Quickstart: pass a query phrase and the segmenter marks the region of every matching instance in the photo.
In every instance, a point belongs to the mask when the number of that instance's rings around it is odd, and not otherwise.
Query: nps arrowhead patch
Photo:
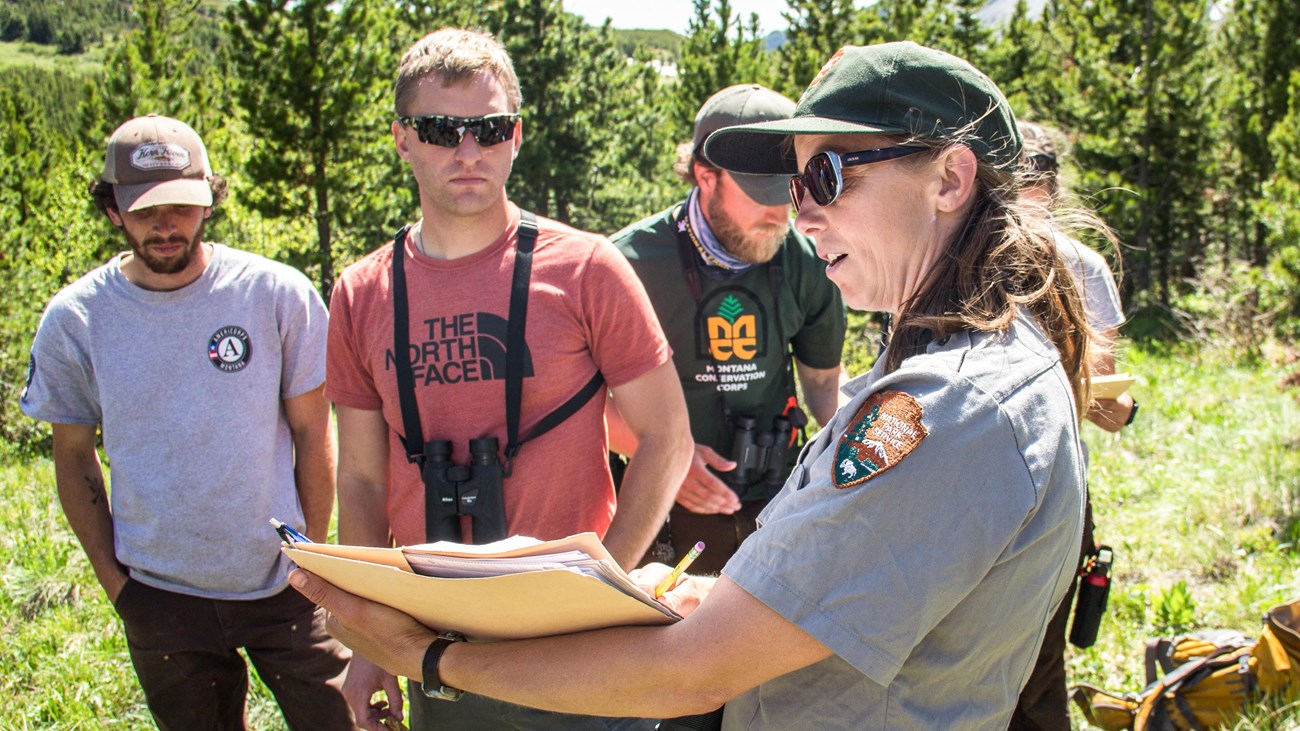
[[[912,395],[898,391],[887,391],[871,394],[859,409],[848,429],[839,440],[832,469],[836,488],[843,489],[858,485],[893,467],[916,448],[928,434],[928,430],[921,422],[924,410]]]

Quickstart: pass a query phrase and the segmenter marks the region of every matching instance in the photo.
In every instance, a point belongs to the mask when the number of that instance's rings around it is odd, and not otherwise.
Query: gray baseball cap
[[[213,200],[209,179],[212,175],[205,146],[197,133],[187,124],[167,117],[149,115],[130,120],[115,130],[108,143],[102,181],[112,184],[119,210],[127,212],[160,205],[180,205],[211,206]]]
[[[693,145],[696,156],[716,165],[704,155],[704,144],[709,135],[722,128],[767,121],[789,119],[795,111],[795,103],[782,95],[757,84],[742,84],[728,87],[716,93],[705,102],[696,116]],[[770,150],[754,150],[754,154],[769,158],[763,165],[764,169],[790,168],[783,174],[753,174],[729,172],[737,184],[752,200],[763,205],[789,205],[789,176],[796,172],[793,165],[787,165],[780,149],[781,140],[774,138]]]

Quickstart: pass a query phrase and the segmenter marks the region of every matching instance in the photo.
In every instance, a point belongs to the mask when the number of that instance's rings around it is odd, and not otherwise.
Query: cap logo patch
[[[833,470],[833,481],[838,490],[858,485],[892,468],[915,449],[928,434],[928,430],[922,423],[923,409],[912,395],[898,391],[885,391],[870,395],[857,412],[850,426],[840,439],[836,449]]]
[[[805,90],[804,95],[810,90],[821,82],[833,66],[838,63],[850,47],[846,46],[840,49],[827,60]]]
[[[130,164],[135,168],[141,170],[169,169],[182,170],[190,165],[190,152],[181,146],[173,143],[148,143],[139,146],[131,152]]]
[[[211,337],[208,344],[208,356],[214,367],[223,372],[232,373],[241,370],[247,365],[251,355],[251,341],[247,332],[239,326],[227,326],[219,329]]]

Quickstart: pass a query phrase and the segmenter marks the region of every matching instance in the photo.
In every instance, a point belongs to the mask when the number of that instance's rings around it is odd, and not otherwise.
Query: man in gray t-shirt
[[[322,614],[286,585],[288,566],[267,519],[278,518],[319,541],[325,540],[333,504],[335,452],[323,390],[327,310],[306,276],[288,266],[201,240],[205,221],[225,194],[225,182],[211,173],[204,144],[183,122],[151,115],[122,124],[109,141],[104,174],[90,190],[97,205],[126,238],[130,249],[62,290],[50,301],[35,338],[22,410],[52,425],[57,491],[63,510],[125,627],[131,658],[155,721],[163,729],[242,727],[248,671],[237,649],[243,648],[277,699],[292,729],[350,729],[351,717],[339,690],[349,653],[325,633]],[[108,495],[97,449],[97,432],[111,464],[112,490]]]

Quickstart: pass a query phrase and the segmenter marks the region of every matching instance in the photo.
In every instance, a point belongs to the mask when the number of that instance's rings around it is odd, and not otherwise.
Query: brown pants
[[[1073,610],[1078,578],[1076,574],[1060,605],[1050,621],[1031,675],[1020,695],[1009,726],[1009,731],[1070,731],[1064,652],[1066,648],[1068,622]],[[1084,557],[1094,549],[1094,538],[1091,506],[1089,500],[1085,505],[1083,536],[1079,561],[1081,566]]]
[[[248,681],[246,663],[237,650],[243,648],[279,705],[291,730],[351,730],[352,718],[340,690],[350,653],[324,631],[324,614],[292,588],[265,599],[245,601],[212,600],[160,590],[129,579],[114,605],[124,624],[131,659],[155,722],[161,730],[245,730],[244,711]]]

